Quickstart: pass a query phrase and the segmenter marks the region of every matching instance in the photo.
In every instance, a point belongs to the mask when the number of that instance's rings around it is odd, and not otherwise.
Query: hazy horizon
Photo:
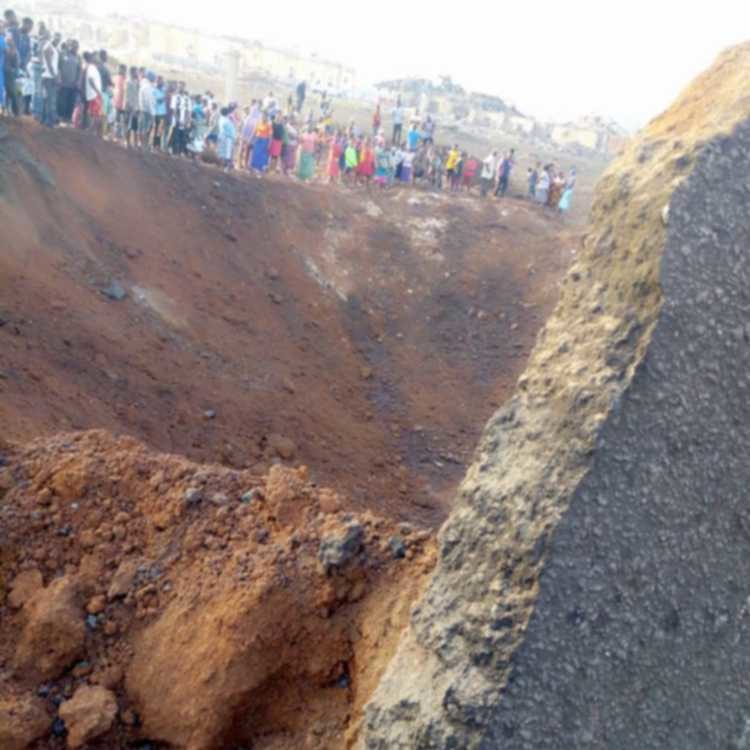
[[[148,19],[203,28],[212,33],[243,36],[273,45],[304,48],[355,67],[360,84],[401,77],[435,77],[445,74],[466,88],[499,96],[540,120],[567,121],[590,113],[613,118],[629,129],[639,128],[669,105],[687,83],[710,63],[723,48],[742,41],[750,27],[750,3],[738,9],[736,0],[717,0],[688,7],[683,3],[634,0],[624,10],[620,4],[573,0],[566,4],[545,0],[532,4],[519,3],[502,9],[484,9],[477,0],[463,2],[454,21],[432,4],[409,5],[382,0],[366,21],[367,12],[352,13],[350,6],[335,0],[327,6],[293,3],[280,10],[280,6],[239,8],[230,13],[205,13],[184,2],[133,0],[126,5],[110,0],[97,0],[96,11],[136,14]]]

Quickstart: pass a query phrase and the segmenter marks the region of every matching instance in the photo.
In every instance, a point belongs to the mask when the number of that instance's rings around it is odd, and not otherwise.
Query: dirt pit
[[[77,132],[50,132],[25,124],[0,131],[0,211],[5,246],[0,257],[0,414],[7,443],[0,451],[0,676],[0,735],[11,747],[20,735],[46,748],[82,741],[92,747],[131,747],[137,742],[168,747],[339,748],[355,742],[360,713],[385,664],[434,561],[434,530],[444,517],[485,420],[510,393],[539,329],[557,300],[558,284],[578,245],[577,234],[527,202],[396,189],[385,193],[233,175],[165,157],[130,153]],[[93,728],[78,718],[95,714],[100,722]]]

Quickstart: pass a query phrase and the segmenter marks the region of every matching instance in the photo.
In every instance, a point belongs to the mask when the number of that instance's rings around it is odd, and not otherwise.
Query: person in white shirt
[[[481,187],[480,189],[482,198],[486,197],[487,193],[492,189],[499,164],[499,156],[496,149],[491,154],[486,157],[482,164],[482,168],[480,176],[481,180]]]
[[[101,75],[93,55],[87,51],[83,56],[84,60],[84,92],[85,99],[84,118],[84,128],[98,131],[100,127],[103,110],[102,84]]]
[[[139,104],[138,108],[139,116],[139,128],[140,146],[145,149],[150,147],[150,136],[154,121],[155,110],[154,89],[153,85],[156,78],[155,73],[149,72],[141,79],[139,90]]]
[[[49,30],[45,28],[40,31],[39,43],[41,50],[43,101],[42,123],[50,127],[56,127],[57,121],[58,93],[57,95],[59,72],[59,51],[52,42]]]
[[[191,101],[190,96],[186,93],[184,82],[179,82],[177,91],[172,95],[171,105],[173,121],[172,133],[170,139],[170,145],[173,155],[187,155],[188,134],[190,127]]]

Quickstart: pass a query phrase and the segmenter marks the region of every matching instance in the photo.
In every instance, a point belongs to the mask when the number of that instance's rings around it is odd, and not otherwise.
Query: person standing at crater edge
[[[296,90],[296,112],[301,113],[306,97],[306,82],[303,80],[298,83]]]
[[[65,45],[60,58],[60,80],[59,109],[58,113],[61,120],[67,123],[71,123],[76,103],[80,81],[82,64],[80,55],[78,53],[78,44],[75,40],[71,40]]]
[[[509,185],[510,174],[515,163],[514,158],[515,152],[514,148],[510,150],[501,162],[498,171],[498,184],[494,195],[503,197],[505,196]]]
[[[480,194],[482,198],[486,197],[492,186],[496,168],[497,151],[493,150],[483,161],[480,176],[480,181],[481,185],[480,190]]]
[[[42,124],[54,128],[57,124],[59,62],[59,51],[52,41],[50,31],[45,27],[40,33],[42,72],[43,103],[42,112]]]
[[[396,105],[392,111],[393,130],[392,135],[392,145],[399,145],[401,141],[404,117],[404,110],[402,106],[400,96],[397,100]]]

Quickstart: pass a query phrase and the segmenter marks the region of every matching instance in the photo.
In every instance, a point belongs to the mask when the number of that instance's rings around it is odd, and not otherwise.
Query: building
[[[136,65],[168,65],[172,67],[224,76],[227,64],[236,65],[237,78],[261,77],[287,84],[305,80],[311,88],[339,95],[352,93],[356,85],[356,72],[353,67],[306,52],[272,47],[253,40],[232,36],[214,35],[194,29],[121,15],[97,16],[86,11],[84,1],[63,3],[27,2],[18,10],[48,24],[51,30],[61,32],[65,37],[78,39],[83,48],[106,48],[114,57]]]

